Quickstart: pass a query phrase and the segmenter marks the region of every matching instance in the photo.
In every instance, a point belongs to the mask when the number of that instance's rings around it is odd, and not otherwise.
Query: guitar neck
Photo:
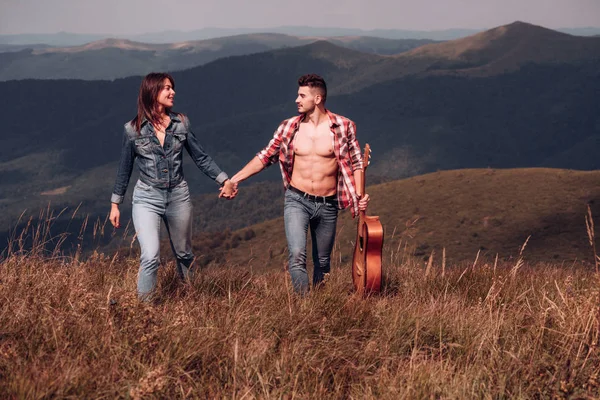
[[[359,171],[360,181],[359,190],[362,195],[366,194],[365,193],[366,183],[366,171],[370,161],[370,146],[366,143],[365,150],[363,156],[363,167],[362,171]],[[360,210],[359,213],[359,217],[361,221],[366,214],[364,210]]]
[[[363,170],[359,172],[358,176],[360,177],[359,194],[360,192],[364,197],[365,192],[366,182],[365,183],[366,173],[365,175],[366,169],[366,164],[363,168]],[[359,210],[359,217],[362,222],[362,219],[365,215],[365,211],[363,210]]]
[[[359,174],[361,179],[359,190],[364,196],[366,185],[366,168],[359,172]]]
[[[363,168],[361,172],[361,178],[362,176],[360,187],[361,193],[363,194],[365,193],[366,181],[366,171],[368,166],[370,162],[370,148],[369,144],[365,144],[365,149],[363,155]]]

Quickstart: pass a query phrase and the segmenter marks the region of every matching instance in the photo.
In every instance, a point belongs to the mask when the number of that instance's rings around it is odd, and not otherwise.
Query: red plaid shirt
[[[334,152],[338,163],[337,196],[338,209],[344,209],[351,205],[353,218],[358,212],[358,202],[353,171],[364,169],[359,144],[356,138],[356,124],[347,118],[327,111],[330,123],[330,129],[334,138]],[[290,183],[293,169],[294,157],[293,139],[305,115],[300,115],[283,121],[279,126],[269,144],[256,155],[266,167],[279,161],[285,188],[287,189]]]

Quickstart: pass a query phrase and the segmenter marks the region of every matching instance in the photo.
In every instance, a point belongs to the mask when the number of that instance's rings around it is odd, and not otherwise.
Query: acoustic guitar
[[[382,277],[382,250],[384,233],[383,228],[378,216],[367,216],[365,211],[359,211],[359,215],[356,241],[353,256],[352,270],[354,287],[360,293],[364,294],[379,293],[381,289]],[[370,146],[366,143],[363,159],[362,184],[359,192],[365,194],[365,173],[370,161]]]

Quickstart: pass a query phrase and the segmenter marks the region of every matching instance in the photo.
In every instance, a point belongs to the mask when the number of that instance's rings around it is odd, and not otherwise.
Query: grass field
[[[85,260],[34,250],[7,254],[0,264],[0,398],[289,398],[381,398],[385,399],[444,398],[598,398],[600,394],[600,353],[598,346],[600,331],[600,277],[588,266],[575,264],[529,263],[521,257],[513,261],[448,263],[441,261],[427,265],[407,251],[384,246],[386,262],[384,292],[365,300],[352,292],[350,263],[336,259],[325,287],[301,299],[292,293],[287,273],[281,269],[257,272],[251,268],[224,263],[199,270],[191,284],[178,283],[169,257],[160,272],[157,301],[151,305],[138,302],[135,293],[137,260],[122,255],[94,253]]]

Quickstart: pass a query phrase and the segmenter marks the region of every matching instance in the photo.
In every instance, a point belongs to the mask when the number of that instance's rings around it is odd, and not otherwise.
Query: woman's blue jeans
[[[297,293],[304,294],[309,291],[309,284],[306,263],[307,232],[310,226],[312,245],[312,252],[314,268],[313,273],[313,287],[319,284],[330,270],[330,260],[335,238],[338,211],[336,206],[328,203],[316,202],[307,199],[301,195],[288,189],[285,194],[284,209],[284,221],[289,253],[289,270],[293,288]]]
[[[192,251],[192,206],[188,186],[185,180],[172,189],[162,189],[153,187],[138,180],[133,193],[132,217],[141,251],[140,264],[138,276],[138,295],[142,300],[149,299],[156,286],[160,254],[160,228],[161,220],[164,221],[169,237],[172,249],[176,257],[178,275],[183,279],[189,278],[194,258]]]

